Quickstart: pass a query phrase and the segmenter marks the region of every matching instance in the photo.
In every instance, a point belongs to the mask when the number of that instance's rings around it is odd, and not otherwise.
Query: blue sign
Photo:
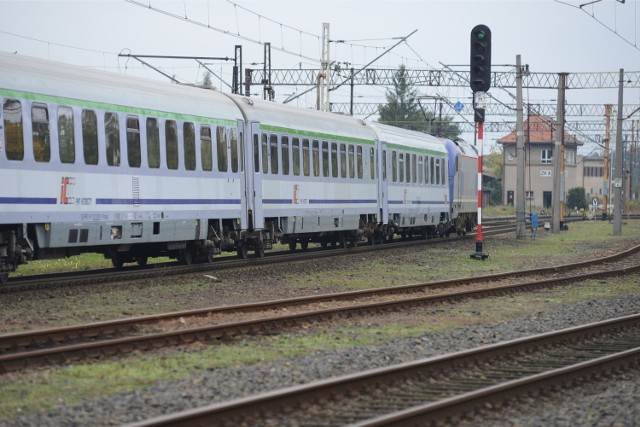
[[[463,110],[464,106],[459,100],[454,106],[454,108],[457,112],[461,112]]]

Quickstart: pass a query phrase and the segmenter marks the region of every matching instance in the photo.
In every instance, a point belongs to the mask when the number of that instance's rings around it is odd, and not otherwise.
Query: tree
[[[570,189],[567,196],[567,200],[566,204],[567,208],[572,210],[575,208],[580,209],[584,209],[586,210],[588,206],[586,196],[585,189],[582,187],[576,187],[571,189]]]
[[[504,160],[502,152],[497,146],[493,146],[489,154],[484,156],[483,157],[483,167],[486,172],[494,177],[496,179],[484,185],[484,190],[489,190],[491,195],[490,197],[492,206],[502,204],[502,180],[504,164]]]
[[[457,126],[452,121],[452,117],[435,117],[434,113],[425,111],[420,104],[418,100],[418,92],[408,80],[406,69],[405,65],[400,66],[393,79],[393,90],[387,90],[386,93],[387,104],[378,106],[380,122],[404,128],[433,134],[453,139],[459,136],[461,132]]]
[[[211,78],[211,73],[207,71],[208,72],[205,72],[203,76],[203,80],[201,86],[208,89],[214,89]]]

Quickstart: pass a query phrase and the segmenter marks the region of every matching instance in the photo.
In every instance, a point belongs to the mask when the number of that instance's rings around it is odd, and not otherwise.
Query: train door
[[[257,122],[250,123],[250,132],[247,132],[248,136],[248,141],[245,147],[247,161],[246,186],[247,212],[251,212],[252,223],[253,229],[264,229],[264,216],[262,202],[262,172],[261,157],[260,126]]]
[[[387,166],[388,162],[387,155],[387,145],[377,140],[378,150],[378,157],[377,161],[378,175],[378,198],[381,215],[380,221],[384,224],[388,224],[388,185]]]
[[[252,170],[249,166],[251,162],[251,149],[252,149],[250,141],[251,137],[251,133],[249,127],[245,128],[245,123],[238,119],[238,129],[240,137],[240,145],[239,149],[241,166],[239,171],[240,177],[240,191],[241,213],[240,221],[241,230],[246,230],[252,227],[248,213],[248,212],[253,210],[253,200],[247,196],[253,191],[249,184],[251,184],[249,176],[252,175]]]

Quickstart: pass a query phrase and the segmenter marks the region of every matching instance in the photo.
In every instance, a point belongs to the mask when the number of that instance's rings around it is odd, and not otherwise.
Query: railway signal
[[[483,140],[485,113],[485,96],[491,85],[491,32],[488,26],[480,24],[474,27],[471,32],[470,59],[470,86],[474,95],[474,120],[477,124],[478,158],[477,199],[478,208],[477,217],[477,230],[476,249],[475,253],[471,254],[471,258],[483,260],[489,257],[483,250],[482,221],[482,194],[483,152]]]
[[[476,25],[471,32],[470,76],[470,84],[473,92],[487,92],[491,86],[491,30],[485,25]]]

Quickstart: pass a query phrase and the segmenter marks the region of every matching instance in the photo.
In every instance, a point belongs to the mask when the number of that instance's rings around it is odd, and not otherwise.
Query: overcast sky
[[[396,38],[416,33],[371,66],[376,67],[442,68],[441,64],[458,65],[458,69],[469,69],[469,32],[478,23],[491,27],[493,41],[492,60],[495,70],[512,71],[517,53],[533,72],[591,72],[627,70],[640,72],[640,13],[637,0],[604,0],[579,8],[582,1],[525,0],[491,1],[481,0],[363,1],[302,0],[288,1],[174,1],[140,0],[143,6],[123,0],[95,1],[0,1],[0,50],[157,79],[167,79],[132,60],[117,57],[117,53],[233,57],[235,44],[243,45],[244,67],[262,68],[263,48],[258,42],[272,42],[272,68],[318,68],[320,59],[322,23],[330,23],[330,39],[344,41],[331,44],[331,59],[357,68],[371,61],[397,42]],[[191,61],[149,61],[185,83],[201,80],[204,70]],[[617,91],[570,91],[566,96],[569,103],[617,103]],[[418,88],[421,95],[445,95],[453,102],[469,102],[470,90],[463,88]],[[223,81],[214,78],[214,85],[225,92],[229,90],[232,62],[216,61],[209,65]],[[384,102],[385,88],[356,87],[360,102]],[[529,91],[524,92],[528,102],[554,102],[556,91]],[[640,104],[640,90],[634,89],[625,92],[625,104]],[[307,88],[276,88],[277,100],[281,101],[291,94]],[[331,95],[334,102],[347,102],[350,91],[346,88]],[[295,102],[306,109],[314,104],[314,96],[308,96]],[[510,103],[509,96],[493,88],[490,92]],[[488,142],[503,135],[487,135]],[[173,13],[196,23],[169,16]]]

